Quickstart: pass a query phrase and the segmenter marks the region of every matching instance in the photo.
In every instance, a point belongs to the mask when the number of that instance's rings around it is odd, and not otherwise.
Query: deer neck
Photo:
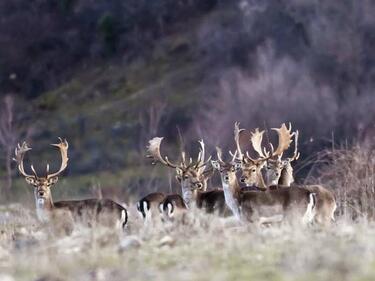
[[[263,189],[267,189],[267,186],[264,180],[263,176],[261,172],[259,172],[257,176],[257,179],[256,186],[259,187],[259,188],[265,190]]]
[[[280,178],[278,184],[281,185],[286,186],[290,186],[294,181],[293,173],[293,169],[291,165],[289,164],[284,168],[282,169]]]
[[[54,207],[53,202],[51,196],[49,197],[44,199],[36,198],[38,197],[35,198],[36,202],[36,211],[39,221],[44,222],[48,222],[50,218],[52,211]]]
[[[190,183],[186,182],[187,181],[182,181],[181,184],[182,197],[186,206],[189,208],[191,208],[193,203],[195,202],[196,196],[196,191],[193,191],[190,186]]]
[[[222,180],[222,184],[224,193],[225,201],[227,205],[231,210],[236,218],[240,219],[241,216],[240,211],[240,194],[241,190],[238,182],[236,178],[227,183],[223,181]]]
[[[209,179],[207,179],[203,181],[203,186],[202,191],[207,191],[208,183],[207,184],[208,180]]]

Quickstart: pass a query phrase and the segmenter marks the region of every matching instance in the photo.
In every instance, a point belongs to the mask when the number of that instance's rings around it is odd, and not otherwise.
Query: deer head
[[[236,176],[236,172],[241,168],[241,163],[237,161],[237,155],[238,151],[237,150],[234,154],[230,153],[232,157],[230,161],[224,161],[222,157],[222,152],[220,148],[216,146],[217,156],[217,160],[212,160],[211,163],[214,169],[218,170],[220,174],[223,185],[233,185],[237,180]]]
[[[293,171],[291,163],[299,158],[298,145],[298,138],[299,134],[298,130],[294,132],[291,131],[291,125],[289,122],[289,128],[286,127],[285,123],[283,123],[280,128],[271,128],[278,133],[278,146],[275,151],[271,143],[272,152],[272,156],[267,160],[266,175],[266,179],[267,185],[275,185],[279,184],[288,185],[293,181]],[[289,147],[293,140],[292,139],[294,136],[295,149],[292,157],[283,160],[282,158],[284,153]],[[279,181],[282,180],[282,182]]]
[[[241,163],[242,174],[240,180],[241,182],[246,184],[246,186],[254,186],[254,185],[263,190],[267,189],[266,188],[263,179],[262,172],[262,168],[265,166],[266,162],[270,155],[271,154],[264,149],[262,149],[262,143],[264,131],[259,131],[258,127],[254,132],[251,133],[251,139],[250,139],[253,149],[258,153],[259,157],[255,159],[251,157],[247,151],[244,155],[241,149],[239,140],[240,134],[244,130],[239,128],[239,123],[236,121],[234,131],[234,137],[239,157],[236,159]]]
[[[60,143],[51,145],[58,147],[60,151],[62,160],[60,168],[56,173],[50,173],[49,168],[49,164],[47,164],[45,176],[38,176],[32,164],[31,167],[32,175],[25,172],[23,160],[24,160],[25,153],[31,149],[24,141],[21,146],[19,143],[15,150],[15,156],[14,160],[17,162],[18,169],[21,174],[25,177],[26,182],[34,187],[34,193],[37,205],[38,206],[43,206],[47,204],[53,205],[50,188],[58,181],[59,174],[63,172],[66,168],[68,163],[68,157],[67,153],[68,149],[68,142],[59,138]]]
[[[163,139],[162,137],[155,137],[149,141],[149,146],[147,147],[148,153],[147,157],[152,159],[154,165],[158,162],[162,164],[171,168],[175,169],[176,173],[176,177],[177,181],[181,184],[182,191],[185,203],[189,204],[192,198],[194,192],[198,191],[202,191],[206,190],[207,186],[207,182],[208,178],[212,175],[213,171],[211,170],[206,170],[207,163],[210,161],[211,157],[205,160],[205,145],[202,139],[199,142],[200,146],[200,150],[196,161],[191,158],[187,161],[186,154],[183,150],[181,153],[181,161],[179,164],[173,163],[169,160],[167,156],[162,157],[160,151],[160,146]]]

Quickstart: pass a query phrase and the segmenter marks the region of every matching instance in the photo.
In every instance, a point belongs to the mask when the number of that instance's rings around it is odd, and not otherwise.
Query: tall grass
[[[119,233],[112,229],[99,226],[92,229],[77,225],[68,237],[56,221],[57,227],[40,225],[35,219],[34,210],[19,204],[0,207],[0,280],[168,280],[259,280],[373,280],[375,276],[375,224],[373,220],[374,212],[374,149],[369,146],[359,145],[351,149],[335,149],[322,153],[326,164],[320,166],[319,176],[307,180],[316,183],[321,183],[333,190],[339,204],[336,223],[325,229],[313,226],[304,227],[297,223],[265,227],[237,223],[230,218],[221,218],[217,216],[204,214],[198,210],[192,210],[173,222],[163,223],[156,218],[153,224],[144,226],[136,212],[134,204],[129,204],[129,227],[125,233]]]
[[[317,180],[321,183],[334,190],[339,207],[337,213],[351,219],[357,219],[361,218],[374,219],[375,215],[375,151],[374,147],[368,144],[359,144],[349,149],[333,149],[324,152],[324,157],[327,161],[327,164],[320,167],[319,171],[320,175]]]

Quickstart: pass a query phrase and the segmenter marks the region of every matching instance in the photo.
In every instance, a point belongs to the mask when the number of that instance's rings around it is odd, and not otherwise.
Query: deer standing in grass
[[[149,157],[153,159],[154,163],[158,162],[168,167],[175,169],[176,173],[176,178],[181,185],[182,197],[184,203],[187,208],[191,208],[193,206],[204,209],[207,213],[212,213],[217,210],[220,214],[224,213],[226,208],[223,190],[215,189],[207,191],[207,181],[213,175],[213,170],[206,169],[207,164],[210,160],[210,157],[205,161],[205,146],[203,140],[199,141],[200,149],[196,162],[193,162],[192,158],[187,162],[185,152],[181,153],[182,162],[180,164],[176,164],[169,161],[168,157],[162,157],[160,151],[161,142],[163,138],[156,137],[149,141],[148,151],[149,153]],[[170,204],[173,202],[166,197],[162,205]]]
[[[109,222],[123,228],[126,226],[128,216],[125,208],[113,201],[108,199],[93,199],[61,201],[54,202],[52,198],[51,189],[52,186],[57,183],[59,175],[68,167],[68,142],[60,139],[60,143],[51,145],[59,148],[62,160],[60,168],[56,173],[50,173],[49,168],[49,164],[47,164],[46,175],[44,176],[38,176],[32,164],[31,167],[32,174],[28,174],[24,168],[24,157],[27,151],[31,151],[26,142],[16,147],[14,160],[17,162],[18,170],[25,178],[26,182],[34,187],[34,194],[36,206],[37,217],[42,222],[49,222],[53,218],[56,211],[60,211],[67,212],[75,221],[88,222],[90,225],[93,221],[100,222]]]
[[[259,224],[277,222],[284,220],[292,220],[296,217],[300,219],[303,224],[308,223],[312,221],[314,216],[315,194],[303,188],[294,189],[294,188],[272,190],[263,192],[257,191],[242,191],[236,178],[236,171],[242,166],[236,159],[237,151],[229,162],[222,159],[222,151],[217,147],[217,160],[212,162],[213,167],[218,170],[220,174],[226,202],[236,218],[241,221],[255,222]]]
[[[235,122],[234,137],[237,151],[238,155],[233,161],[238,161],[242,170],[242,174],[240,178],[241,183],[245,183],[247,188],[255,187],[263,191],[267,190],[267,186],[263,178],[262,174],[262,170],[266,164],[266,162],[269,157],[269,153],[262,149],[262,142],[264,131],[260,131],[257,129],[251,133],[251,142],[254,150],[258,153],[259,157],[255,159],[250,156],[248,152],[244,154],[241,149],[240,144],[240,133],[245,130],[239,128],[239,122]]]
[[[315,193],[317,197],[316,208],[316,212],[315,221],[322,225],[327,225],[332,221],[334,221],[334,213],[337,207],[334,195],[330,190],[320,185],[298,185],[294,184],[294,180],[292,162],[298,159],[300,155],[298,151],[298,140],[299,132],[297,131],[291,133],[291,125],[287,130],[285,124],[282,124],[281,128],[277,129],[272,129],[277,131],[279,136],[279,143],[281,139],[285,143],[290,143],[293,136],[294,136],[295,147],[294,152],[292,157],[283,159],[283,154],[284,150],[272,153],[273,157],[267,159],[266,173],[266,183],[271,186],[276,186],[298,188],[303,187]]]

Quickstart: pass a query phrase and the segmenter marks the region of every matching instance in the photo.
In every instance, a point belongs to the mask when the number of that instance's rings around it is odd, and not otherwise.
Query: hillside
[[[7,33],[4,46],[19,44],[13,57],[8,50],[2,53],[2,92],[15,95],[17,102],[17,123],[33,128],[29,141],[34,148],[31,157],[41,170],[48,159],[57,165],[56,152],[45,147],[59,136],[66,137],[70,143],[70,163],[66,178],[58,189],[57,195],[79,193],[96,183],[111,193],[118,192],[123,198],[125,192],[137,196],[158,186],[165,191],[174,181],[167,169],[160,167],[152,168],[144,157],[148,139],[156,135],[165,136],[162,152],[174,155],[178,150],[178,129],[182,134],[186,148],[194,156],[197,150],[196,140],[203,137],[211,152],[217,144],[225,149],[233,147],[232,133],[234,121],[239,121],[246,128],[278,126],[282,122],[291,121],[295,129],[301,130],[300,147],[302,156],[297,168],[302,178],[309,172],[318,152],[324,148],[362,142],[371,143],[374,135],[373,85],[375,59],[371,47],[375,41],[374,35],[375,23],[370,15],[375,9],[373,5],[347,1],[340,3],[317,3],[313,1],[208,1],[204,4],[200,1],[156,1],[154,6],[146,5],[144,1],[113,1],[93,3],[85,0],[65,1],[63,7],[54,0],[50,4],[40,1],[28,4],[34,12],[23,18],[26,7],[23,0],[10,4],[3,3],[0,10],[6,19],[0,27]],[[31,38],[21,36],[30,20],[35,23],[28,28],[38,36]],[[18,196],[26,187],[15,188]],[[34,31],[43,26],[49,26],[40,33]],[[11,30],[4,28],[13,23]],[[29,50],[38,50],[37,55]]]

